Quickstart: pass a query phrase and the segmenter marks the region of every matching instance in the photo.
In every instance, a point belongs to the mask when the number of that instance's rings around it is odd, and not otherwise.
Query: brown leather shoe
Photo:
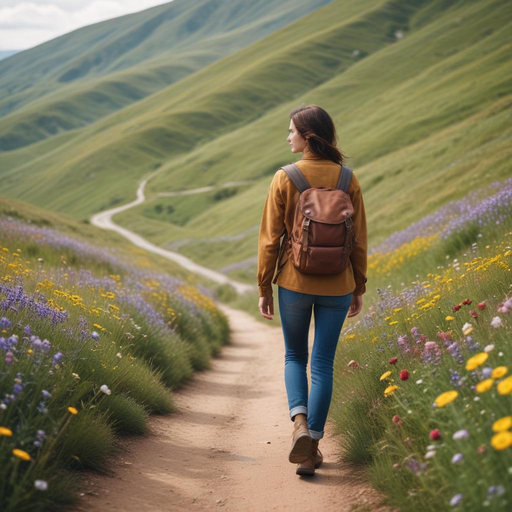
[[[296,414],[294,420],[294,429],[292,433],[292,445],[289,454],[289,461],[292,463],[299,463],[307,460],[310,455],[312,439],[309,433],[309,430],[307,424],[307,419],[305,414]]]
[[[323,461],[323,456],[318,447],[319,440],[312,440],[311,448],[309,456],[307,460],[301,463],[297,464],[296,474],[301,475],[315,475],[315,469],[321,465]]]

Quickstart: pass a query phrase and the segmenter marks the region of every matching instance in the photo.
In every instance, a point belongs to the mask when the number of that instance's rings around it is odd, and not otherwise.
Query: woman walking
[[[334,358],[342,326],[347,315],[352,318],[362,310],[362,296],[365,292],[367,260],[367,230],[363,198],[359,182],[351,170],[343,166],[344,158],[337,146],[337,136],[333,121],[327,112],[319,106],[309,105],[293,110],[290,114],[289,134],[287,140],[293,153],[302,153],[302,158],[293,165],[278,170],[273,177],[263,211],[259,235],[257,277],[259,296],[259,310],[263,317],[272,320],[274,312],[272,282],[278,285],[278,298],[285,348],[284,380],[288,399],[290,417],[294,424],[289,461],[297,464],[296,474],[313,474],[322,462],[323,456],[317,445],[323,434],[332,395]],[[308,361],[308,334],[313,310],[315,321],[315,332],[311,358],[311,389],[308,397],[307,365]]]

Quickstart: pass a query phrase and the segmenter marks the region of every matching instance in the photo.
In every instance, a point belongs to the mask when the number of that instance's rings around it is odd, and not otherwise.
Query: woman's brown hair
[[[328,113],[322,108],[316,105],[307,105],[291,110],[290,117],[296,128],[303,138],[307,139],[309,147],[311,151],[327,160],[333,161],[342,165],[345,163],[345,157],[337,146],[337,133],[332,119]]]

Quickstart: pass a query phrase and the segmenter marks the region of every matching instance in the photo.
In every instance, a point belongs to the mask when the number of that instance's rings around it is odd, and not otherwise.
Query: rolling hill
[[[335,118],[341,145],[362,184],[367,212],[370,244],[375,244],[451,200],[461,198],[471,190],[510,176],[512,83],[511,40],[512,17],[506,1],[449,2],[442,0],[408,2],[404,0],[373,1],[338,0],[327,4],[242,49],[204,67],[165,88],[86,125],[65,131],[0,155],[3,195],[21,199],[84,221],[93,213],[132,200],[139,179],[158,169],[147,188],[148,203],[117,216],[116,221],[166,248],[173,248],[218,270],[233,265],[230,276],[254,282],[257,233],[262,207],[271,177],[278,167],[296,158],[286,144],[289,110],[303,103],[316,103],[327,109]],[[252,180],[252,184],[234,187],[231,194],[216,200],[212,191],[199,209],[197,196],[163,197],[157,194],[238,180]],[[11,116],[5,116],[2,129],[16,133],[17,125],[7,122]],[[172,217],[177,207],[184,215]]]

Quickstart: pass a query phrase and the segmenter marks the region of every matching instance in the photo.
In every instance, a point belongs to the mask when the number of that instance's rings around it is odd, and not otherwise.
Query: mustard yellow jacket
[[[356,296],[366,293],[367,249],[367,229],[365,212],[361,187],[354,172],[348,191],[354,210],[353,219],[355,234],[357,241],[352,252],[349,265],[343,272],[336,274],[305,274],[296,269],[289,258],[286,262],[276,281],[277,285],[298,292],[319,295],[343,295],[353,292]],[[259,231],[257,281],[259,297],[272,296],[272,281],[275,274],[281,238],[285,231],[292,233],[295,208],[299,199],[300,193],[284,171],[279,168],[272,180],[264,207]],[[322,186],[335,188],[339,177],[341,165],[325,159],[307,150],[300,161],[295,162],[312,187]],[[285,253],[283,260],[288,259]]]

